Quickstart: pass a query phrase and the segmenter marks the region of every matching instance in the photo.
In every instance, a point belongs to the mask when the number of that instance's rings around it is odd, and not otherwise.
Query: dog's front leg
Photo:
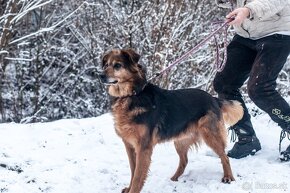
[[[123,141],[125,145],[127,154],[129,159],[129,161],[131,172],[131,179],[129,187],[124,188],[122,191],[122,193],[128,193],[130,190],[132,183],[132,181],[133,179],[136,166],[136,155],[134,147],[130,144],[124,141]]]
[[[136,150],[136,166],[129,193],[140,193],[141,190],[145,182],[148,172],[151,161],[151,158],[153,147],[150,147],[144,148],[141,147]]]

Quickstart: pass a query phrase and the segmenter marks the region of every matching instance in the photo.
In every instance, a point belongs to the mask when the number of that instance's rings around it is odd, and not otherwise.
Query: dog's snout
[[[118,83],[118,82],[115,78],[111,77],[109,77],[104,71],[103,73],[99,73],[98,76],[100,80],[103,84],[110,85]]]
[[[106,82],[106,75],[103,73],[99,73],[98,76],[103,84],[104,83]]]

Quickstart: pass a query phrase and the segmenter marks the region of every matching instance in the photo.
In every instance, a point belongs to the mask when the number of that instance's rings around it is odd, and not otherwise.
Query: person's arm
[[[290,4],[290,0],[255,0],[245,5],[246,8],[250,9],[252,15],[250,16],[254,19],[263,20],[275,15],[275,14],[279,12],[288,4]]]
[[[288,4],[290,4],[290,0],[255,0],[242,7],[238,8],[233,11],[226,16],[227,19],[234,17],[235,19],[231,22],[228,24],[233,25],[241,25],[243,21],[247,18],[251,19],[252,20],[261,20],[266,19],[272,16],[273,16],[280,11]]]

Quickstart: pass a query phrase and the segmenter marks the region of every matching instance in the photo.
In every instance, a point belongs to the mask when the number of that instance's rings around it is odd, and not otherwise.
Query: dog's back
[[[162,89],[149,83],[144,89],[143,92],[132,98],[130,105],[130,108],[145,108],[147,113],[135,115],[134,120],[138,123],[146,124],[149,129],[153,131],[157,126],[158,130],[158,136],[162,139],[169,139],[183,132],[187,129],[189,124],[195,124],[202,117],[206,115],[210,112],[215,116],[214,118],[218,120],[223,120],[230,125],[234,124],[243,116],[243,110],[241,106],[238,102],[226,101],[215,98],[206,92],[198,89],[190,89],[168,90]]]

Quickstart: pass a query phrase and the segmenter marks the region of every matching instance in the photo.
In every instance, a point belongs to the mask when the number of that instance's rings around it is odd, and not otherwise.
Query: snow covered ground
[[[47,123],[26,124],[26,125],[13,123],[5,124],[0,124],[0,193],[117,193],[129,183],[130,173],[127,157],[124,147],[120,139],[116,136],[113,126],[111,114],[106,114],[97,118],[63,120]],[[290,192],[290,163],[281,163],[278,158],[278,145],[280,130],[266,114],[259,114],[252,119],[263,149],[255,155],[239,160],[230,159],[236,181],[230,184],[222,184],[220,181],[223,173],[220,160],[209,148],[204,145],[197,152],[193,150],[189,155],[189,163],[184,173],[178,182],[171,182],[170,178],[176,170],[178,158],[172,143],[167,143],[156,146],[153,156],[149,174],[142,193],[233,193],[256,192],[266,193],[279,192]],[[284,140],[283,149],[287,147],[288,141]],[[232,147],[233,143],[228,143],[228,149]]]

